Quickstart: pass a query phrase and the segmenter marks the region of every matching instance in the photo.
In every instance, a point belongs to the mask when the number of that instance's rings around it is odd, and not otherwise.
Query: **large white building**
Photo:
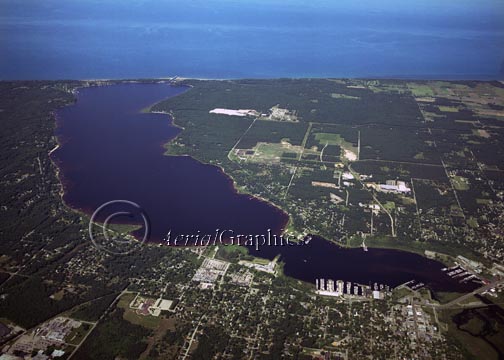
[[[387,180],[386,184],[380,184],[378,189],[384,192],[405,193],[410,193],[411,191],[411,187],[410,189],[404,181]]]

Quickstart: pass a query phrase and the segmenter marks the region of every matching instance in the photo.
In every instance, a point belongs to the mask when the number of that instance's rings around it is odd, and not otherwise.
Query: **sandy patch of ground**
[[[344,151],[343,155],[347,160],[352,161],[356,161],[357,159],[357,155],[353,152],[349,150],[345,149],[342,150]]]
[[[256,110],[250,109],[238,109],[238,110],[219,108],[215,108],[217,109],[210,110],[209,113],[220,114],[228,115],[233,116],[238,116],[242,117],[247,116],[258,116],[259,114]]]

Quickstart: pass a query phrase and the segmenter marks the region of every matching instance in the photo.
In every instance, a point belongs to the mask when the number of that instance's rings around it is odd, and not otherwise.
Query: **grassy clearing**
[[[383,203],[384,208],[388,211],[394,210],[395,208],[396,207],[394,202],[392,201],[387,201],[384,205]]]
[[[454,176],[452,179],[452,181],[453,185],[456,190],[461,191],[469,190],[470,186],[469,181],[468,179],[460,176]]]
[[[162,317],[156,317],[149,315],[146,316],[137,314],[135,309],[130,309],[129,305],[136,295],[137,294],[126,294],[119,300],[118,307],[125,309],[124,310],[123,319],[128,321],[133,324],[138,325],[150,329],[156,329],[159,325]]]
[[[248,158],[254,162],[278,162],[283,157],[285,153],[295,154],[295,157],[298,157],[302,150],[301,146],[295,146],[285,143],[258,143],[254,150],[254,155]],[[288,158],[292,158],[292,156],[288,156]]]
[[[453,112],[451,113],[458,112],[459,110],[459,109],[455,107],[445,106],[438,106],[439,110],[443,112]]]
[[[219,250],[223,249],[222,250],[223,252],[232,253],[237,252],[246,255],[248,254],[248,251],[246,247],[239,245],[222,245],[224,246],[219,246]]]
[[[442,304],[444,304],[456,299],[461,296],[461,294],[456,292],[437,292],[436,291],[435,296],[439,301]]]
[[[492,201],[489,199],[477,198],[476,201],[477,204],[484,205],[490,204]]]
[[[410,289],[406,287],[401,287],[393,290],[392,297],[393,301],[397,301],[401,299],[406,296],[414,294],[412,293],[414,292]]]
[[[330,133],[326,133],[320,132],[322,133],[315,133],[315,138],[319,143],[321,145],[325,146],[326,144],[329,145],[336,145],[341,147],[342,149],[350,151],[356,154],[357,152],[357,148],[353,146],[353,144],[344,140],[344,139],[340,134]]]
[[[131,233],[143,227],[143,225],[136,224],[109,224],[106,230],[109,235],[113,237],[125,237],[131,235]]]
[[[218,247],[218,250],[214,257],[225,261],[236,262],[241,259],[243,259],[249,256],[247,248],[245,246],[235,245],[223,245]]]
[[[65,341],[70,344],[75,345],[79,345],[80,343],[91,328],[91,325],[86,323],[82,323],[81,327],[75,328],[74,328],[66,338]]]
[[[331,93],[331,97],[337,99],[352,99],[359,100],[360,98],[361,97],[347,95],[343,94],[335,93]]]
[[[128,321],[133,324],[142,326],[143,327],[150,329],[155,329],[159,326],[161,319],[160,317],[156,317],[148,315],[148,316],[137,315],[133,310],[127,310],[124,314],[123,319]]]
[[[266,265],[270,263],[270,260],[269,259],[259,258],[255,257],[252,262],[257,264]]]
[[[474,126],[476,126],[478,123],[478,121],[464,120],[455,120],[455,123],[470,124]]]
[[[126,294],[122,296],[119,300],[118,305],[118,307],[125,309],[129,308],[129,305],[134,298],[135,298],[136,294],[132,294],[134,293],[130,294]]]
[[[472,228],[478,228],[479,226],[477,219],[473,217],[471,217],[466,221],[468,225]]]
[[[342,138],[340,134],[328,133],[316,133],[315,136],[316,140],[321,144],[335,145],[339,145],[346,141]]]
[[[408,83],[408,88],[410,89],[414,96],[420,97],[424,97],[433,96],[436,94],[434,92],[429,86],[425,85],[414,84],[412,83]]]

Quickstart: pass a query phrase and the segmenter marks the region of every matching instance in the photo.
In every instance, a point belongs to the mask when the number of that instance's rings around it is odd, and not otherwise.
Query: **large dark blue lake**
[[[166,84],[150,84],[130,83],[81,89],[74,105],[58,110],[56,131],[61,147],[51,154],[60,169],[60,176],[65,188],[64,200],[69,206],[90,214],[103,203],[118,199],[133,201],[142,207],[149,216],[151,224],[151,241],[160,243],[170,229],[173,234],[213,234],[216,229],[230,229],[239,234],[265,234],[269,229],[278,234],[287,222],[287,216],[280,210],[262,201],[236,192],[230,179],[218,167],[202,164],[187,156],[165,156],[163,145],[181,131],[172,125],[169,115],[141,113],[142,109],[165,98],[177,95],[189,89],[182,87],[173,87]],[[415,254],[393,250],[375,249],[365,252],[360,249],[342,249],[320,238],[315,238],[305,246],[261,247],[259,251],[250,250],[255,255],[273,259],[278,253],[285,264],[285,274],[313,283],[316,278],[332,278],[362,283],[377,282],[393,286],[412,280],[421,281],[436,289],[451,290],[464,290],[463,286],[452,280],[441,271],[443,265]]]
[[[467,78],[488,79],[503,75],[504,45],[504,6],[503,0],[457,1],[420,0],[415,1],[393,0],[337,0],[246,0],[136,1],[0,0],[0,79],[39,79],[136,78],[174,76],[213,78],[278,77],[360,77]]]
[[[230,179],[218,167],[202,164],[187,156],[163,156],[163,145],[178,134],[180,130],[172,125],[169,115],[141,113],[142,109],[165,98],[187,91],[186,87],[174,87],[164,84],[123,84],[119,85],[80,89],[77,104],[61,109],[58,113],[57,135],[62,145],[52,156],[62,169],[60,176],[65,188],[64,200],[69,205],[90,214],[101,205],[112,200],[128,200],[140,205],[151,220],[151,240],[161,242],[170,230],[175,234],[215,233],[216,229],[231,229],[247,234],[270,229],[278,232],[287,220],[285,214],[264,202],[253,199],[249,196],[236,194]]]

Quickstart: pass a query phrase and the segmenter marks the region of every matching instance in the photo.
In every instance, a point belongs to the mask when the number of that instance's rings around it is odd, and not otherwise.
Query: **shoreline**
[[[176,123],[176,119],[172,111],[167,112],[165,111],[150,111],[151,113],[166,114],[171,119],[170,124],[182,131],[172,139],[163,145],[165,152],[162,156],[186,156],[190,157],[201,164],[213,166],[217,168],[230,182],[231,188],[235,194],[245,195],[251,198],[265,203],[272,207],[276,210],[287,216],[287,222],[282,226],[283,235],[291,223],[291,216],[283,209],[278,205],[267,199],[261,196],[256,195],[243,190],[238,184],[232,175],[227,173],[222,165],[220,165],[204,162],[188,154],[176,154],[170,153],[169,149],[170,143],[177,139],[180,134],[185,130],[182,126]]]
[[[346,76],[340,75],[304,75],[272,76],[254,76],[222,77],[186,76],[165,76],[143,77],[93,78],[74,78],[72,79],[67,77],[59,78],[2,79],[0,81],[8,82],[27,81],[65,81],[72,80],[82,82],[124,82],[122,83],[134,82],[139,83],[151,81],[167,81],[171,80],[175,82],[180,81],[192,80],[203,81],[228,81],[251,80],[265,80],[288,79],[294,80],[313,79],[339,79],[372,80],[389,80],[418,81],[479,81],[483,82],[494,81],[504,82],[504,74],[493,73],[495,74],[398,74],[378,75],[368,74],[359,76],[351,75]]]
[[[72,206],[66,202],[64,198],[65,194],[65,184],[62,178],[61,171],[60,167],[54,159],[53,160],[52,154],[63,146],[60,141],[59,137],[53,133],[53,137],[56,143],[53,149],[48,152],[48,157],[51,163],[55,169],[55,174],[60,188],[58,192],[62,205],[68,210],[76,213],[83,217],[89,218],[89,216],[84,209],[80,209]],[[55,127],[55,130],[58,125],[57,123],[59,120],[56,111],[60,109],[55,109],[53,116]],[[77,90],[76,88],[72,92],[75,101],[77,100],[78,91],[77,93],[73,92]],[[74,104],[74,102],[65,106],[70,106]],[[87,87],[86,85],[81,87]]]
[[[161,145],[162,150],[160,156],[183,156],[190,157],[194,160],[203,165],[207,165],[215,167],[227,180],[230,188],[234,194],[244,195],[253,200],[261,201],[287,217],[287,221],[280,229],[284,235],[290,223],[290,216],[281,208],[265,198],[238,190],[237,184],[234,178],[225,172],[224,168],[219,165],[203,162],[187,154],[169,154],[167,146],[179,136],[179,133],[175,137]],[[53,138],[57,144],[48,152],[49,159],[55,168],[55,173],[60,187],[58,194],[64,207],[71,211],[78,213],[83,218],[89,219],[92,213],[82,208],[75,207],[66,202],[64,198],[67,191],[66,186],[61,174],[61,168],[52,156],[57,150],[63,147],[62,141],[57,135],[53,133]],[[95,86],[110,86],[118,84],[133,83],[127,80],[122,81],[97,80],[105,83],[92,84],[84,84],[73,89],[72,94],[75,101],[65,106],[74,105],[78,100],[78,89],[83,88],[87,88]],[[138,110],[138,113],[155,114],[163,114],[168,116],[170,125],[182,131],[185,129],[175,122],[175,117],[172,112],[160,111],[151,111],[152,107],[158,103],[159,101]],[[59,118],[57,112],[60,109],[55,109],[53,112],[54,130],[58,127]],[[163,245],[163,242],[152,241],[148,241],[144,243],[153,246],[158,246]],[[169,83],[168,86],[174,86],[185,87],[189,90],[194,86]]]
[[[227,173],[222,165],[214,164],[202,161],[188,154],[182,154],[170,153],[169,149],[170,145],[185,129],[176,122],[176,118],[172,111],[151,111],[152,107],[158,103],[159,101],[142,109],[138,109],[139,113],[155,113],[168,115],[171,125],[182,131],[173,138],[160,146],[166,150],[160,155],[165,156],[188,156],[202,164],[216,167],[228,180],[233,192],[237,194],[244,195],[264,203],[285,215],[288,218],[281,228],[282,234],[293,233],[296,235],[302,235],[305,233],[294,227],[291,215],[280,206],[265,198],[251,193],[243,189],[236,181],[233,176]],[[58,136],[54,135],[56,142],[54,148],[49,151],[48,155],[55,168],[58,181],[61,187],[59,194],[63,205],[70,210],[76,212],[82,216],[88,218],[89,214],[82,209],[75,208],[71,206],[64,201],[65,187],[61,178],[60,169],[58,165],[53,159],[51,155],[57,150],[61,148],[61,145]],[[378,248],[402,251],[416,254],[426,258],[425,250],[430,250],[427,248],[417,249],[409,247],[405,243],[395,244],[377,244],[375,240],[368,239],[369,243],[366,245],[370,248]],[[324,234],[312,234],[310,233],[303,236],[311,235],[319,237],[343,249],[352,249],[362,247],[360,242],[356,244],[349,243],[343,244],[327,238]],[[132,82],[127,80],[121,80],[100,84],[84,84],[74,89],[85,88],[92,86],[104,86]],[[188,85],[173,83],[168,86],[185,86],[191,89],[193,85]],[[161,243],[153,242],[145,242],[153,246],[159,246]],[[55,126],[57,126],[57,115],[54,111],[54,116]],[[76,102],[78,94],[73,91],[72,93]],[[441,253],[444,255],[454,259],[453,255],[445,253]],[[436,260],[446,265],[444,261],[437,259]],[[437,252],[434,246],[431,251]],[[476,260],[480,261],[483,259],[477,258]]]
[[[293,224],[291,215],[280,206],[265,198],[251,193],[240,187],[232,175],[227,173],[222,165],[218,165],[201,161],[188,154],[175,154],[169,152],[169,146],[182,132],[163,145],[165,146],[166,151],[163,156],[187,156],[192,158],[202,164],[207,165],[214,166],[219,169],[224,176],[231,180],[232,190],[237,194],[245,195],[265,203],[286,215],[288,219],[283,228],[283,235],[289,230],[297,234],[303,234],[305,233],[295,228]],[[425,258],[430,258],[425,254],[425,250],[407,248],[403,244],[395,246],[378,246],[374,245],[368,245],[368,248],[372,248],[394,250],[417,254]],[[356,249],[362,247],[359,243],[354,246],[349,244],[342,244],[328,238],[323,234],[313,234],[309,233],[308,235],[316,236],[342,249]],[[183,127],[176,123],[176,118],[172,111],[149,111],[153,113],[167,114],[171,120],[171,125],[182,130],[186,130]],[[449,265],[443,261],[435,259],[445,265]],[[448,254],[443,254],[453,259],[454,257]]]
[[[366,243],[368,248],[397,250],[417,254],[425,258],[431,258],[426,255],[426,251],[430,251],[439,254],[442,258],[436,257],[436,260],[448,266],[446,259],[449,258],[450,262],[455,261],[457,255],[462,255],[471,259],[488,265],[488,260],[478,254],[473,253],[470,249],[460,248],[452,248],[446,247],[442,244],[437,244],[423,243],[414,239],[409,243],[392,239],[392,240],[386,236],[383,238],[368,238]],[[165,144],[166,151],[165,155],[170,156],[189,156],[203,164],[216,166],[227,177],[232,180],[233,191],[239,194],[243,194],[264,202],[287,215],[288,220],[283,227],[283,234],[290,233],[305,236],[311,235],[319,237],[343,249],[362,248],[360,239],[357,244],[352,242],[353,235],[348,237],[346,243],[341,243],[336,240],[331,239],[322,233],[305,233],[293,225],[292,216],[284,209],[279,205],[275,204],[272,200],[256,195],[245,190],[240,186],[232,175],[227,173],[224,166],[202,161],[188,154],[169,153],[169,148],[171,143],[182,134],[182,132]],[[176,123],[176,119],[172,110],[168,111],[158,111],[170,116],[172,125],[180,129],[184,130],[184,128]],[[186,86],[194,87],[192,85],[182,84]]]

